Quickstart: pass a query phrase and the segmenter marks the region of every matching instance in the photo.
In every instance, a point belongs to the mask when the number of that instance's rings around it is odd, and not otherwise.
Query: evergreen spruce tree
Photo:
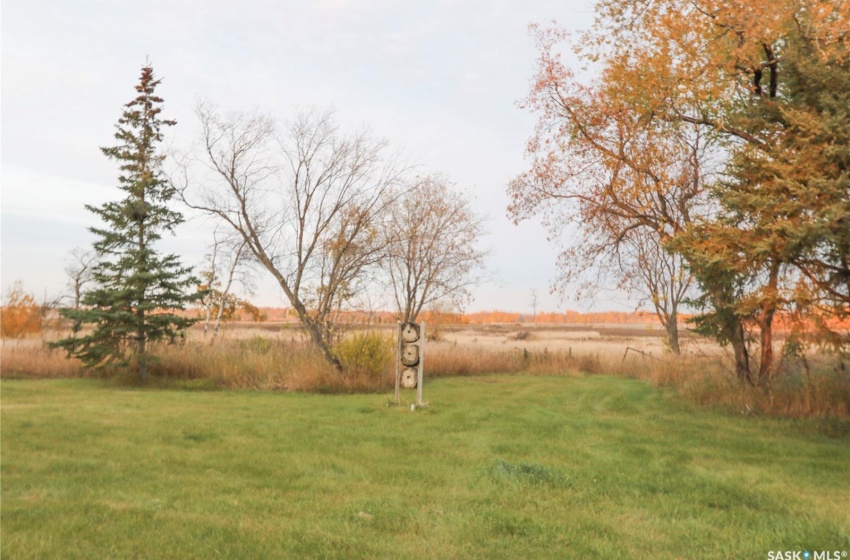
[[[123,200],[106,203],[99,207],[85,206],[102,220],[105,226],[89,228],[98,237],[93,246],[100,258],[92,274],[96,287],[83,295],[81,308],[63,310],[63,315],[74,322],[74,336],[54,343],[92,368],[110,364],[126,365],[130,357],[144,383],[148,376],[148,342],[159,340],[176,341],[194,321],[174,314],[198,295],[188,295],[197,282],[190,274],[190,268],[183,267],[175,254],[160,255],[153,246],[165,231],[172,233],[183,220],[181,213],[167,208],[176,191],[162,176],[161,165],[164,157],[157,152],[163,137],[162,128],[177,122],[161,118],[163,100],[154,93],[161,80],[155,78],[152,67],[147,63],[142,69],[136,97],[128,103],[116,127],[117,146],[100,148],[106,156],[120,163],[119,187],[126,195]],[[83,325],[93,326],[83,333]]]

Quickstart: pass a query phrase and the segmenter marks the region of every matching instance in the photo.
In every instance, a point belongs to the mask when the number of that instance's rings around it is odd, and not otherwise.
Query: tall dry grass
[[[352,392],[381,390],[391,386],[391,371],[380,372],[358,371],[342,376],[308,345],[295,341],[283,341],[260,337],[241,340],[220,340],[214,345],[197,341],[177,345],[151,344],[149,371],[155,383],[174,381],[204,381],[203,386],[230,389],[250,389],[276,391]],[[67,359],[64,351],[49,348],[44,340],[32,339],[20,341],[4,341],[0,347],[0,375],[4,378],[27,378],[32,379],[110,376],[119,376],[132,383],[134,375],[126,368],[107,368],[96,370],[86,368],[76,359]]]
[[[49,348],[44,340],[37,338],[25,338],[23,339],[0,339],[0,375],[4,378],[24,378],[37,379],[83,377],[94,376],[93,372],[87,370],[77,359],[65,359],[65,351]]]
[[[670,389],[683,398],[710,408],[722,408],[743,413],[788,418],[827,418],[850,419],[850,370],[836,357],[821,357],[810,370],[802,370],[793,363],[786,363],[770,385],[756,387],[738,382],[731,369],[731,363],[718,356],[707,357],[687,356],[666,356],[657,359],[637,358],[609,362],[603,369],[605,373],[648,380],[655,386]]]
[[[540,351],[530,352],[523,350],[496,350],[477,347],[449,346],[433,346],[427,349],[425,358],[429,377],[436,377],[478,375],[497,373],[551,375],[576,375],[580,373],[601,373],[601,360],[597,354],[575,355],[570,351]]]
[[[819,359],[805,369],[790,361],[770,387],[751,387],[737,382],[722,357],[666,356],[660,358],[636,355],[574,354],[570,351],[529,351],[432,344],[425,351],[426,379],[499,373],[510,374],[558,375],[606,374],[646,380],[703,406],[730,409],[746,414],[759,414],[791,418],[850,419],[850,371],[837,360]],[[355,365],[341,375],[302,339],[261,336],[241,339],[218,339],[214,345],[196,339],[181,345],[152,344],[151,374],[156,382],[193,382],[197,385],[227,389],[320,392],[369,392],[390,391],[394,384],[394,346],[382,342],[385,335],[357,339],[356,333],[348,345],[340,347],[345,362]],[[4,378],[56,378],[112,375],[116,372],[88,370],[59,350],[51,350],[42,339],[4,341],[0,347],[0,374]],[[368,348],[368,359],[358,360],[359,349]],[[132,374],[125,371],[122,375],[130,381]]]
[[[149,367],[152,377],[163,380],[206,380],[209,385],[222,388],[267,390],[331,392],[372,391],[390,390],[394,384],[394,344],[384,344],[383,335],[369,339],[356,333],[338,348],[345,364],[350,366],[342,375],[333,368],[306,342],[295,338],[284,339],[260,336],[243,339],[219,339],[213,344],[197,340],[178,345],[150,344],[151,362]],[[498,373],[563,374],[575,375],[581,372],[599,373],[601,368],[598,356],[573,356],[571,352],[527,352],[512,350],[493,351],[477,348],[434,346],[427,349],[427,378]],[[80,377],[116,373],[108,371],[95,372],[85,369],[77,359],[66,359],[64,351],[50,349],[43,340],[5,341],[0,356],[0,375],[5,378]],[[365,359],[356,359],[364,352],[368,354]]]

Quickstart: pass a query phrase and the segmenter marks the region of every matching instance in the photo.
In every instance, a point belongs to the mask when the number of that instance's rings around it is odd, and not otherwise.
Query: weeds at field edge
[[[470,376],[494,373],[532,375],[569,375],[600,374],[642,379],[703,407],[730,410],[743,414],[802,419],[818,419],[821,432],[834,437],[850,437],[850,373],[825,360],[804,371],[790,367],[768,387],[746,387],[736,381],[719,357],[706,358],[666,356],[652,359],[555,351],[493,350],[465,347],[435,347],[427,353],[427,378]],[[340,346],[340,355],[350,366],[344,375],[336,371],[311,347],[299,340],[255,336],[247,339],[222,339],[211,345],[202,341],[195,341],[176,346],[153,344],[152,386],[200,390],[231,389],[328,393],[390,392],[394,384],[394,347],[382,338],[366,335]],[[41,339],[3,341],[0,357],[0,375],[4,378],[42,378],[111,377],[118,383],[132,385],[138,383],[131,372],[89,371],[74,359],[66,359],[64,352],[52,349]],[[367,355],[361,356],[360,348],[367,348]]]

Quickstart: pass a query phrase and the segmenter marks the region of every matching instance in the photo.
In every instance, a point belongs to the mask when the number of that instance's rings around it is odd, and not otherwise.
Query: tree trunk
[[[203,332],[203,336],[205,340],[208,334],[211,318],[211,311],[210,306],[208,303],[205,307],[205,318]]]
[[[143,383],[147,383],[147,379],[148,375],[147,371],[146,348],[146,334],[145,311],[143,307],[145,300],[145,293],[144,288],[140,288],[137,297],[136,305],[138,306],[136,310],[136,316],[138,367],[140,377]],[[143,251],[145,247],[144,236],[144,228],[140,228],[139,237],[139,248]],[[139,265],[135,273],[139,276],[145,267]]]
[[[79,278],[74,278],[74,309],[79,309],[81,300],[81,282]]]
[[[760,360],[757,383],[761,384],[770,378],[773,367],[772,323],[774,313],[772,310],[761,326],[760,341]]]
[[[218,309],[215,320],[213,326],[213,331],[211,340],[211,344],[214,342],[219,332],[223,314],[225,302],[225,296],[222,296],[221,300],[220,300]]]
[[[138,338],[138,370],[142,383],[147,384],[148,378],[146,348],[146,339],[143,331],[140,331]],[[144,316],[142,313],[142,320]]]
[[[343,367],[341,362],[332,352],[329,344],[323,335],[319,325],[314,322],[310,317],[308,311],[300,300],[292,290],[284,277],[264,252],[252,249],[255,255],[260,262],[275,278],[292,305],[299,319],[309,332],[313,343],[327,362],[331,365],[341,374],[343,373]]]
[[[671,352],[678,357],[681,353],[679,342],[678,323],[677,313],[673,313],[670,317],[667,318],[666,331],[668,341]]]
[[[341,362],[333,353],[327,340],[323,335],[320,324],[319,325],[309,317],[307,310],[301,302],[292,296],[290,294],[288,287],[281,283],[291,302],[299,318],[308,330],[313,343],[325,359],[330,364],[341,374],[344,369]]]
[[[304,322],[303,318],[302,321],[306,326],[311,336],[313,342],[323,356],[338,372],[343,373],[343,367],[340,361],[332,352],[328,343],[322,335],[319,326],[312,321],[308,320]]]
[[[656,315],[665,330],[670,350],[674,355],[679,356],[681,352],[680,350],[678,330],[678,320],[677,303],[674,302],[670,311],[656,299],[654,302]]]
[[[148,379],[146,352],[146,331],[144,306],[145,302],[145,286],[138,287],[136,305],[138,349],[138,370],[142,383],[146,384]],[[139,258],[136,262],[135,274],[137,283],[147,269],[147,260],[145,256],[146,244],[146,224],[142,215],[138,220],[138,242]],[[145,211],[146,198],[143,185],[139,192],[139,212]],[[145,178],[147,174],[147,160],[141,164],[141,178]],[[147,124],[146,117],[143,121],[143,125]]]
[[[731,344],[734,350],[735,366],[735,370],[736,376],[741,383],[746,383],[753,384],[750,371],[749,356],[746,344],[746,339],[743,326],[739,319],[734,328],[733,335],[731,338]]]
[[[757,385],[763,383],[769,379],[773,370],[773,364],[774,358],[772,340],[772,322],[774,318],[777,306],[779,268],[779,264],[775,261],[771,267],[765,297],[762,306],[762,314],[760,322],[760,361],[757,381]]]

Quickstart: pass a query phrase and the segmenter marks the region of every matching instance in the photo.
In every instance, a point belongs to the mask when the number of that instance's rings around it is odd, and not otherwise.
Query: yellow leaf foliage
[[[42,326],[41,308],[32,295],[24,292],[21,281],[16,281],[11,287],[7,299],[7,303],[2,308],[0,315],[0,337],[5,338],[20,338],[28,334],[36,334],[41,332]]]

